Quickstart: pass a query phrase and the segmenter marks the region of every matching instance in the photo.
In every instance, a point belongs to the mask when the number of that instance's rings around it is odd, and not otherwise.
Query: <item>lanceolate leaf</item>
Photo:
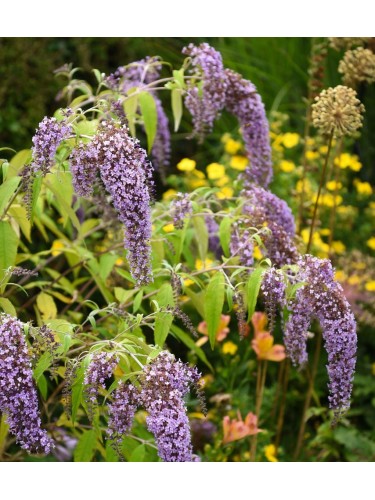
[[[92,430],[88,430],[83,432],[78,442],[74,452],[74,462],[90,462],[94,454],[96,446],[96,432],[93,428]]]
[[[21,178],[17,176],[18,177],[13,177],[8,180],[1,185],[0,188],[0,216],[1,216],[5,215],[3,213],[17,188],[20,182]]]
[[[15,265],[18,244],[18,240],[17,236],[11,226],[9,222],[5,221],[0,221],[0,282],[3,280],[6,269],[10,267]],[[3,282],[2,290],[6,284]]]
[[[194,226],[196,239],[201,260],[203,261],[205,260],[208,248],[208,233],[204,218],[199,216],[196,216],[192,218]]]
[[[225,280],[224,276],[221,272],[217,272],[211,279],[207,288],[205,296],[205,317],[207,325],[207,329],[211,347],[213,349],[215,344],[216,334],[219,325],[224,303],[225,285]]]
[[[171,92],[171,101],[172,109],[174,120],[174,131],[177,132],[180,124],[183,112],[182,99],[182,94],[180,89],[173,89]]]
[[[262,281],[262,277],[266,269],[262,267],[257,267],[250,276],[247,282],[246,287],[247,302],[248,316],[248,321],[250,321],[255,310],[259,293],[260,288]]]
[[[139,100],[140,108],[147,137],[148,147],[148,153],[151,152],[154,141],[156,135],[157,127],[157,110],[155,101],[153,97],[150,93],[146,92],[141,92],[139,95]]]
[[[230,231],[232,220],[228,217],[224,217],[220,224],[219,231],[219,237],[222,248],[225,256],[228,257],[229,255],[229,247],[231,235],[231,231]]]

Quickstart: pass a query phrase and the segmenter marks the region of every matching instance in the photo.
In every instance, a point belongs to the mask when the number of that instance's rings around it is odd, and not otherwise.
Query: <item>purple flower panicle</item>
[[[250,164],[244,172],[243,176],[246,187],[254,183],[267,188],[272,178],[272,159],[269,132],[269,127],[265,111],[264,105],[255,87],[250,81],[246,80],[239,74],[226,68],[225,73],[227,81],[225,107],[228,111],[236,116],[240,124]]]
[[[106,352],[101,352],[94,354],[86,371],[84,379],[84,382],[86,394],[86,398],[90,415],[92,417],[92,411],[96,404],[100,389],[105,389],[105,383],[112,375],[114,370],[118,363],[118,358],[115,354]]]
[[[192,214],[193,210],[192,204],[188,194],[178,193],[176,199],[172,200],[171,206],[173,217],[173,224],[176,229],[183,229],[184,219],[188,217]]]
[[[154,434],[160,458],[167,462],[186,462],[197,461],[197,457],[193,455],[192,449],[190,429],[184,397],[188,392],[191,384],[197,384],[200,376],[196,368],[192,368],[180,361],[175,361],[173,355],[163,350],[153,362],[145,367],[144,371],[140,396],[145,409],[150,413],[147,419],[148,430]]]
[[[185,104],[192,116],[194,129],[194,134],[202,142],[205,135],[211,131],[215,120],[224,106],[227,87],[227,83],[222,60],[221,54],[206,43],[203,43],[198,46],[191,44],[183,49],[182,53],[191,56],[194,75],[203,79],[199,82],[188,85],[187,93],[185,99]]]
[[[124,436],[128,434],[132,426],[135,413],[140,402],[139,393],[137,389],[131,384],[120,381],[116,389],[112,394],[112,402],[108,404],[108,410],[109,414],[107,434],[109,438],[113,441],[116,447],[119,446]]]
[[[10,433],[14,434],[19,445],[30,453],[38,453],[49,454],[53,446],[53,442],[42,428],[38,405],[37,393],[34,384],[31,364],[26,343],[23,332],[23,324],[18,320],[7,314],[1,314],[0,319],[0,411],[6,415]]]

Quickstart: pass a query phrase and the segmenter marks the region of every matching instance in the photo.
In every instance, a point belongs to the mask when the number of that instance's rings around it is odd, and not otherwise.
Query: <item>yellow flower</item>
[[[187,158],[183,158],[177,165],[177,169],[181,171],[188,172],[190,172],[194,170],[196,166],[196,162],[193,160]]]
[[[173,189],[170,189],[165,192],[164,192],[162,197],[164,201],[165,200],[169,200],[173,198],[174,198],[177,193],[177,191]]]
[[[303,185],[304,187],[304,191],[307,193],[311,193],[312,191],[312,187],[310,181],[307,179],[305,179],[304,184],[302,180],[297,181],[296,185],[296,189],[297,193],[301,193],[302,191]]]
[[[375,250],[375,237],[371,237],[368,241],[367,239],[367,246],[368,246],[373,250]]]
[[[62,253],[61,249],[63,249],[65,245],[64,244],[61,240],[55,240],[53,243],[51,248],[52,252],[52,256],[56,256],[61,254]]]
[[[347,280],[350,285],[357,285],[359,284],[361,280],[359,276],[354,274],[349,277],[348,280]]]
[[[342,196],[338,195],[334,196],[333,194],[329,193],[324,193],[319,199],[319,204],[322,205],[329,207],[333,207],[335,203],[336,204],[336,206],[342,205],[341,204],[343,200]],[[315,204],[316,201],[317,195],[318,194],[314,194],[312,198]]]
[[[282,160],[280,163],[280,168],[283,172],[287,172],[287,173],[292,171],[295,169],[295,165],[292,161]]]
[[[204,172],[198,170],[194,170],[191,172],[189,172],[188,177],[188,184],[190,188],[195,189],[199,187],[206,186],[207,184],[206,180],[204,179],[206,178]]]
[[[344,282],[345,281],[347,277],[344,271],[340,270],[337,270],[335,273],[334,278],[335,276],[335,280],[342,282]]]
[[[223,187],[221,190],[216,193],[216,196],[220,199],[225,199],[230,198],[232,197],[234,192],[233,188],[229,187]]]
[[[183,280],[183,283],[185,287],[187,287],[195,283],[194,281],[189,278],[187,278]]]
[[[278,462],[278,460],[276,457],[276,453],[277,451],[275,445],[271,444],[269,445],[267,445],[264,449],[265,456],[269,462]]]
[[[230,163],[230,167],[231,167],[237,170],[241,171],[245,170],[247,165],[248,165],[249,161],[247,157],[237,155],[232,157]]]
[[[333,191],[340,190],[342,188],[342,184],[341,182],[337,182],[333,180],[326,183],[326,186],[328,190]]]
[[[203,262],[201,259],[197,259],[195,262],[195,266],[196,270],[208,269],[208,268],[212,267],[213,263],[214,262],[210,259],[206,258]]]
[[[230,341],[228,341],[223,344],[222,349],[223,354],[226,354],[235,355],[238,349],[238,346],[232,342]]]
[[[314,160],[318,158],[320,156],[318,152],[314,151],[307,151],[305,155],[307,160]]]
[[[116,262],[115,260],[115,265],[118,266],[122,266],[124,264],[124,260],[121,258],[117,258]]]
[[[257,246],[255,246],[253,252],[253,256],[255,260],[260,260],[264,257],[263,256],[259,247]]]
[[[366,182],[362,182],[358,180],[357,179],[354,183],[357,191],[360,195],[369,196],[373,193],[372,187],[371,187],[370,183]]]
[[[225,167],[222,165],[218,163],[210,163],[206,168],[207,174],[209,179],[213,180],[221,178],[225,173]]]
[[[332,249],[333,249],[335,253],[340,254],[344,253],[346,249],[345,245],[340,241],[334,241],[332,244]]]
[[[283,137],[282,136],[282,141],[283,145],[287,148],[292,148],[296,146],[298,144],[299,140],[299,134],[295,133],[285,133]]]
[[[323,228],[319,230],[320,234],[323,236],[329,236],[330,232],[331,232],[329,228]]]
[[[224,186],[230,182],[230,178],[226,175],[223,176],[223,177],[219,179],[215,182],[215,186],[219,187],[223,187]]]
[[[328,150],[328,146],[324,145],[319,148],[319,152],[324,155],[327,154]]]
[[[174,230],[175,229],[173,224],[168,224],[164,226],[163,227],[163,231],[167,233],[173,232]]]
[[[230,138],[226,141],[225,146],[225,151],[230,154],[233,155],[237,153],[241,148],[241,143],[232,139],[233,138]]]
[[[372,280],[368,282],[365,285],[365,289],[368,291],[375,292],[375,280]]]
[[[347,153],[342,153],[342,154],[335,158],[334,163],[343,169],[349,168],[354,171],[358,171],[362,168],[362,164],[360,163],[357,155],[351,155]]]

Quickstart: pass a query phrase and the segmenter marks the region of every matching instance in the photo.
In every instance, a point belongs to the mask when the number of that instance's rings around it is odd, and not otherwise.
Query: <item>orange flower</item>
[[[230,315],[222,315],[216,333],[216,340],[219,342],[223,341],[227,336],[230,330],[227,326],[230,321]],[[205,344],[208,340],[208,336],[207,325],[205,321],[199,323],[197,330],[200,333],[204,335],[204,336],[196,342],[196,345],[200,346]]]
[[[262,431],[257,428],[257,416],[250,411],[243,422],[240,412],[238,410],[238,419],[229,420],[231,419],[228,415],[223,418],[223,434],[224,432],[223,442],[224,444],[244,438],[244,437],[254,435]]]
[[[285,359],[286,355],[284,346],[278,344],[274,345],[274,338],[269,331],[264,330],[267,324],[267,315],[261,312],[255,312],[252,318],[252,322],[254,327],[254,338],[252,341],[252,346],[259,360],[266,360],[279,362]]]

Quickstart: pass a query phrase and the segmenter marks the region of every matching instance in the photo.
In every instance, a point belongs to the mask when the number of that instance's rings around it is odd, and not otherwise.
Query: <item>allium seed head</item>
[[[371,50],[360,47],[346,52],[345,53],[343,58],[339,64],[338,70],[343,76],[343,81],[346,86],[356,88],[358,84],[362,82],[371,83],[375,82],[375,55]]]

